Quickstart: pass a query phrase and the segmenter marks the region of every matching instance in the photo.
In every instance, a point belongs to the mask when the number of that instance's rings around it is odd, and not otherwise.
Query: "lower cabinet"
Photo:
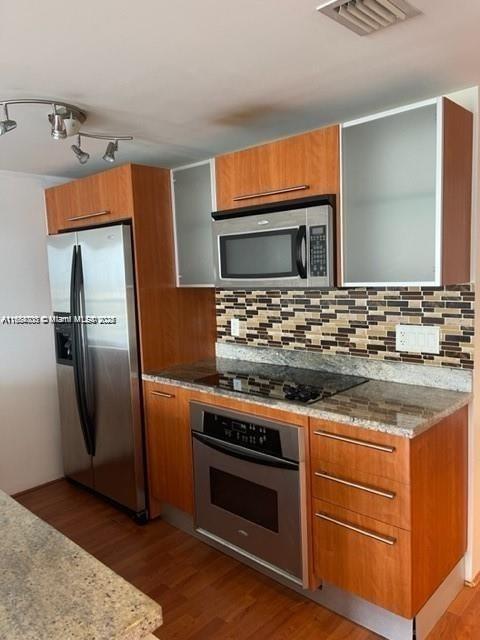
[[[324,581],[408,619],[416,615],[465,554],[467,525],[467,407],[447,417],[411,440],[355,426],[317,419],[239,400],[165,384],[144,382],[150,515],[154,518],[160,515],[164,504],[171,505],[189,514],[194,513],[193,464],[189,413],[191,400],[195,400],[297,425],[305,433],[302,469],[304,535],[302,541],[308,562],[308,584],[313,590]]]
[[[360,595],[367,600],[405,617],[410,617],[411,609],[411,564],[405,560],[411,556],[411,538],[409,532],[337,506],[333,504],[314,499],[313,504],[313,527],[315,572],[322,576],[323,580],[340,586],[347,591]]]
[[[314,419],[310,419],[310,439],[311,523],[313,570],[317,583],[328,582],[408,619],[415,616],[461,559],[466,552],[467,484],[467,410],[466,406],[434,425],[428,430],[412,439],[375,432],[358,427]]]
[[[160,515],[163,502],[167,503],[189,514],[193,514],[193,468],[191,438],[189,420],[189,391],[179,387],[147,382],[144,386],[144,394],[146,422],[147,467],[149,490],[149,508],[151,517],[156,517]]]

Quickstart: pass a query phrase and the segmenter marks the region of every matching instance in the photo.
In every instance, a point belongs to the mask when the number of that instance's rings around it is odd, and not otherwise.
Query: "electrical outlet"
[[[422,353],[439,354],[440,350],[440,330],[438,326],[410,325],[396,325],[396,350],[413,353]]]
[[[235,337],[239,337],[240,335],[240,320],[237,318],[232,318],[230,324],[230,330],[231,336]]]

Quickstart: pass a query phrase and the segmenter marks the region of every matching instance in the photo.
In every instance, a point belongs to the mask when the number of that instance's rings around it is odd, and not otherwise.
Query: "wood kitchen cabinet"
[[[473,131],[473,114],[445,97],[345,123],[342,127],[342,167],[341,212],[343,243],[342,286],[430,285],[435,286],[470,282],[470,243]]]
[[[189,514],[193,514],[193,471],[192,448],[189,415],[189,392],[179,387],[147,382],[144,385],[144,400],[146,417],[147,465],[149,484],[149,511],[152,518],[159,516],[163,504],[167,503]]]
[[[55,234],[61,231],[131,219],[134,213],[134,206],[131,165],[126,165],[106,171],[45,190],[47,215],[48,234]]]
[[[339,194],[339,126],[332,126],[244,150],[227,154],[216,158],[215,162],[217,209],[224,210],[318,195]]]
[[[467,407],[462,408],[411,439],[347,424],[317,419],[293,412],[193,389],[185,389],[174,385],[146,382],[144,386],[147,430],[147,449],[151,516],[161,515],[163,503],[194,514],[193,467],[190,425],[190,401],[196,401],[298,426],[302,461],[300,466],[302,542],[306,582],[313,591],[324,581],[408,619],[413,619],[462,558],[466,552],[467,510]]]
[[[129,164],[49,189],[45,191],[47,223],[49,234],[101,225],[123,222],[130,225],[132,230],[141,367],[142,371],[157,371],[170,366],[214,357],[216,334],[214,290],[208,289],[180,289],[176,287],[174,229],[172,210],[170,169]]]
[[[410,619],[414,617],[461,559],[466,552],[467,484],[467,410],[466,406],[412,439],[367,430],[358,427],[314,419],[310,419],[310,467],[312,490],[313,566],[317,582],[326,581],[404,617]]]

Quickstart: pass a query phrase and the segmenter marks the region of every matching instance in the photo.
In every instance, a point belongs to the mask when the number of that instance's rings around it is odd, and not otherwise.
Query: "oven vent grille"
[[[317,11],[324,14],[338,22],[347,28],[362,36],[371,34],[393,25],[403,22],[410,18],[421,14],[421,12],[404,0],[330,0],[317,7]]]

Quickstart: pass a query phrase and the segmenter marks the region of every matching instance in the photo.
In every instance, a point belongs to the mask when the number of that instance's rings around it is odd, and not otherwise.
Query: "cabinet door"
[[[339,190],[339,126],[332,126],[264,145],[218,157],[215,164],[216,178],[217,208],[221,210],[324,194],[337,194]]]
[[[437,102],[346,126],[342,132],[342,211],[344,272],[343,279],[345,285],[381,284],[435,284],[439,277],[436,238],[440,223],[437,209],[440,204],[437,198],[437,165],[439,154],[437,146]]]
[[[342,475],[346,477],[357,472],[369,474],[407,484],[410,482],[409,454],[409,439],[384,433],[371,431],[356,426],[319,419],[310,418],[310,444],[312,458],[335,465]]]
[[[177,273],[177,281],[179,286],[214,286],[212,227],[211,213],[215,206],[212,200],[212,161],[196,165],[172,171],[176,237]]]
[[[133,194],[130,164],[120,167],[49,189],[45,191],[48,230],[49,234],[54,234],[67,229],[73,229],[94,226],[115,221],[130,219],[133,215]]]
[[[311,459],[312,476],[312,493],[314,497],[375,519],[407,530],[411,530],[410,486],[394,480],[380,477],[370,473],[361,472],[357,469],[346,469],[342,466],[329,463],[323,460]]]
[[[189,414],[188,392],[180,388],[152,383],[145,383],[145,398],[147,441],[147,461],[150,502],[150,513],[152,517],[160,516],[162,503],[167,503],[185,512],[193,514],[193,468]]]
[[[409,532],[319,500],[313,500],[313,540],[315,573],[324,580],[406,618],[412,618],[411,553],[411,537]]]

